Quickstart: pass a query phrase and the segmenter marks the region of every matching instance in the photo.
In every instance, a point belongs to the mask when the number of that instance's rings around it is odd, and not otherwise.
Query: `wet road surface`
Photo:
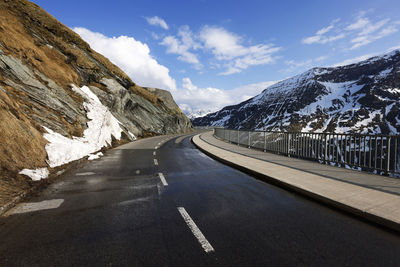
[[[0,218],[0,266],[229,266],[304,265],[310,266],[333,265],[359,265],[400,266],[400,238],[397,234],[377,227],[298,195],[268,184],[222,164],[208,157],[194,147],[189,138],[161,136],[142,140],[108,151],[104,156],[61,178],[31,202],[40,202],[38,210],[28,212],[22,208],[19,213]]]

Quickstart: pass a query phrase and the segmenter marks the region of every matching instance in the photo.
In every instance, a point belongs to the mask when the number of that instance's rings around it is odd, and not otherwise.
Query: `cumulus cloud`
[[[224,90],[212,87],[200,88],[192,83],[191,79],[186,77],[182,79],[182,83],[181,87],[172,93],[177,103],[184,112],[188,114],[203,111],[207,111],[214,112],[228,105],[236,104],[246,100],[260,93],[261,91],[276,82],[270,81],[256,83],[238,87],[231,90]]]
[[[214,60],[210,63],[212,68],[226,68],[220,75],[228,75],[240,72],[252,65],[260,65],[273,63],[276,58],[274,54],[282,48],[269,44],[260,44],[249,46],[243,45],[244,39],[236,34],[228,31],[222,27],[212,26],[204,26],[198,33],[194,34],[188,26],[184,26],[179,29],[177,36],[170,35],[164,38],[160,44],[167,47],[167,53],[177,54],[179,60],[192,64],[198,69],[204,66],[199,61],[198,55],[194,52],[198,50],[204,53],[208,53],[212,55]]]
[[[169,27],[165,21],[161,18],[157,16],[153,16],[155,17],[147,17],[145,18],[150,25],[154,26],[158,26],[166,30],[170,29],[169,28]]]
[[[107,57],[110,61],[121,68],[126,74],[130,76],[133,81],[142,86],[154,87],[175,90],[176,88],[176,82],[169,74],[169,70],[166,66],[161,65],[151,56],[149,47],[146,44],[136,40],[132,37],[125,36],[113,37],[108,37],[100,33],[93,32],[85,28],[77,27],[72,29],[79,34],[91,47],[93,49]]]
[[[199,43],[194,40],[193,34],[190,30],[188,26],[184,26],[179,29],[178,34],[178,38],[171,35],[164,38],[160,44],[167,47],[167,53],[180,55],[178,57],[179,61],[180,60],[194,65],[199,70],[202,66],[196,54],[189,51],[191,49],[195,50],[201,47]]]
[[[273,63],[276,58],[272,55],[282,49],[271,44],[261,44],[250,46],[243,46],[243,38],[233,33],[228,31],[221,27],[211,26],[204,26],[200,32],[199,36],[204,45],[204,48],[210,50],[217,60],[224,62],[223,66],[227,67],[226,71],[219,73],[222,75],[228,75],[239,72],[253,65],[261,65]]]

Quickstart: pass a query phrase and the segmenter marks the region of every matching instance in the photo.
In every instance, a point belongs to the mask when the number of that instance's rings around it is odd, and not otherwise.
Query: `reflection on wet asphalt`
[[[295,194],[265,183],[213,160],[196,149],[187,138],[161,136],[142,140],[108,151],[103,158],[89,162],[82,167],[61,178],[31,202],[62,199],[60,207],[18,214],[0,218],[0,266],[69,266],[73,265],[186,266],[220,265],[247,266],[284,265],[377,265],[394,266],[400,263],[400,240],[397,235],[353,218]],[[213,250],[206,252],[200,241],[201,235],[195,236],[200,231]],[[186,219],[182,218],[178,207],[185,211]],[[166,183],[164,184],[159,173],[163,175]],[[158,161],[158,166],[154,164],[154,158]],[[155,154],[154,146],[159,146]],[[194,224],[198,229],[190,229]]]

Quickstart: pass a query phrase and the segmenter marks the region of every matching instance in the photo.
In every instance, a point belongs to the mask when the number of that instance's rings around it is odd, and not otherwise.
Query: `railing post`
[[[264,152],[266,152],[266,131],[264,131]]]
[[[324,163],[326,163],[327,155],[327,135],[328,134],[324,133]]]
[[[398,156],[397,150],[398,152],[397,142],[398,136],[394,137],[395,142],[394,145],[394,166],[393,170],[395,170],[392,172],[396,173],[397,169],[397,154]]]
[[[250,137],[250,131],[248,131],[248,148],[251,148]]]
[[[289,133],[287,134],[288,138],[287,141],[288,139],[287,144],[287,156],[290,157],[290,147],[291,137],[291,133]]]
[[[388,176],[390,169],[390,149],[391,137],[389,137],[391,136],[387,137],[387,155],[386,159],[387,159],[386,169],[386,173]]]

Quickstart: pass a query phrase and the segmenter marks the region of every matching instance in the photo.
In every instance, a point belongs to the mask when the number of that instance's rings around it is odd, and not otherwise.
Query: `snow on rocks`
[[[95,94],[86,86],[79,88],[73,85],[72,84],[72,89],[86,99],[83,105],[87,112],[87,116],[90,120],[88,123],[88,127],[83,133],[83,137],[76,137],[68,138],[60,134],[55,132],[48,128],[44,127],[48,133],[44,134],[44,138],[50,142],[46,145],[46,149],[48,156],[48,165],[53,168],[67,163],[76,160],[80,159],[93,153],[100,150],[102,147],[111,145],[113,135],[118,140],[120,140],[122,130],[119,122],[111,113],[106,106],[103,105]]]
[[[25,175],[29,177],[34,181],[39,181],[39,180],[47,178],[49,174],[49,172],[47,168],[39,168],[34,170],[30,169],[24,169],[18,173],[21,174]]]
[[[103,154],[102,152],[101,152],[99,152],[95,154],[89,154],[88,160],[94,160],[99,158],[104,155]]]

